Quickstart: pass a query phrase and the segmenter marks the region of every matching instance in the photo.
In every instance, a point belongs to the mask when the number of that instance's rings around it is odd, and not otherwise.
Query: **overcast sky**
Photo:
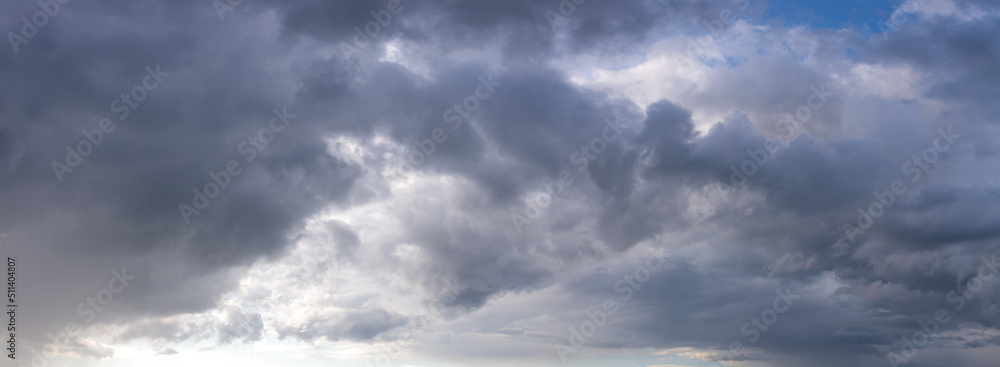
[[[0,366],[106,367],[145,366],[594,366],[689,367],[996,366],[1000,339],[1000,79],[1000,3],[994,0],[622,0],[177,0],[109,1],[26,0],[0,4],[0,30],[6,35],[0,60],[0,256],[16,263],[16,359],[4,358]]]

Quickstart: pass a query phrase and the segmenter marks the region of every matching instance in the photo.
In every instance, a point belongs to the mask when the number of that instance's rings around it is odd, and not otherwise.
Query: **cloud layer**
[[[686,365],[718,360],[737,366],[880,366],[902,356],[910,366],[989,366],[1000,347],[1000,280],[985,277],[996,268],[1000,223],[996,136],[1000,82],[1000,10],[990,1],[912,0],[884,19],[909,18],[884,34],[861,28],[832,29],[780,23],[769,17],[767,4],[741,1],[395,1],[164,1],[62,4],[30,38],[22,21],[45,9],[34,3],[4,4],[0,25],[17,36],[0,62],[0,213],[4,253],[19,260],[22,343],[61,363],[111,365],[139,350],[161,360],[224,347],[271,349],[309,347],[308,360],[367,361],[389,347],[395,364],[468,365],[595,363],[623,353],[643,365]],[[116,273],[135,277],[108,303],[100,300]],[[928,341],[914,349],[907,346],[937,318]]]

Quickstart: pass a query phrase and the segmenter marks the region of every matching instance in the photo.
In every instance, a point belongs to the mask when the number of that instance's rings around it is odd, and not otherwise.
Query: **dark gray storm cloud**
[[[939,309],[951,310],[924,355],[908,366],[938,366],[941,358],[1000,347],[999,281],[986,281],[974,295],[967,289],[983,265],[1000,251],[1000,192],[996,167],[1000,50],[996,6],[988,1],[960,1],[956,9],[977,9],[981,16],[930,15],[882,40],[844,31],[744,27],[730,38],[759,37],[749,53],[712,68],[693,69],[691,86],[649,72],[663,90],[681,90],[645,105],[593,85],[578,70],[620,71],[656,61],[653,50],[665,39],[708,36],[703,24],[741,1],[312,1],[244,1],[220,16],[212,1],[69,2],[28,38],[22,20],[40,10],[35,3],[0,4],[0,28],[28,41],[9,41],[0,62],[0,226],[4,255],[14,254],[20,263],[23,340],[46,351],[99,359],[113,358],[114,348],[74,334],[54,343],[44,334],[62,332],[67,321],[108,331],[110,343],[149,342],[160,355],[182,354],[173,342],[263,343],[270,333],[281,340],[371,342],[392,340],[416,322],[400,305],[350,287],[350,277],[391,274],[384,287],[433,305],[447,287],[452,293],[433,316],[463,332],[488,334],[548,346],[561,342],[595,299],[620,296],[618,281],[638,265],[620,261],[649,244],[670,254],[667,267],[654,273],[587,346],[610,350],[704,350],[717,360],[736,340],[749,350],[738,358],[775,366],[883,365]],[[238,292],[261,307],[296,303],[291,289],[259,289],[245,279],[281,278],[260,268],[293,266],[296,287],[324,287],[312,310],[273,317],[227,297]],[[507,298],[552,296],[549,310],[515,306],[501,319],[478,319]],[[800,296],[772,328],[745,326],[772,306],[784,291]],[[919,83],[882,85],[857,65],[919,76]],[[124,272],[133,277],[109,305],[91,304]],[[313,241],[329,256],[298,262],[292,254]],[[794,133],[779,121],[809,113]],[[993,362],[973,353],[961,366],[986,366]],[[215,311],[222,320],[188,320],[187,316]],[[432,348],[425,355],[446,362],[453,354]],[[765,5],[755,3],[744,15],[752,23]],[[378,36],[365,34],[367,24],[378,24]],[[897,180],[906,187],[886,201]],[[485,355],[517,357],[505,350]],[[869,93],[904,88],[908,93]]]

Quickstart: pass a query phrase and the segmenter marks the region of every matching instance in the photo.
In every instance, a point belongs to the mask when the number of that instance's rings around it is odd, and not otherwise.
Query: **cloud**
[[[157,355],[172,355],[179,354],[179,352],[175,350],[170,348],[166,348],[157,352]]]
[[[210,3],[199,1],[67,5],[17,53],[0,63],[0,200],[5,247],[22,262],[22,304],[35,306],[21,340],[52,353],[94,359],[114,359],[116,349],[147,342],[158,355],[190,354],[191,346],[238,348],[284,343],[357,348],[405,340],[408,353],[440,363],[549,363],[559,356],[552,351],[606,299],[620,299],[625,275],[634,276],[649,247],[668,253],[670,266],[652,274],[586,344],[584,354],[621,352],[718,360],[738,341],[747,351],[737,358],[775,366],[879,365],[939,309],[953,309],[948,294],[973,280],[983,258],[998,253],[997,179],[998,9],[990,1],[934,1],[886,38],[866,36],[856,29],[826,29],[773,23],[756,3],[717,36],[703,26],[739,1],[429,1],[405,1],[389,21],[379,21],[391,4],[379,1],[246,1],[220,22]],[[927,366],[963,355],[962,366],[986,366],[998,340],[997,283],[986,282],[910,365]],[[842,231],[898,180],[906,187],[858,239]],[[113,270],[125,266],[136,278],[90,321],[76,310],[99,300]],[[105,117],[115,124],[72,171],[58,178],[52,162],[66,163],[69,150],[93,137]],[[169,75],[124,117],[120,107],[156,64]],[[750,326],[772,308],[782,290],[802,297],[769,327]],[[16,31],[36,6],[6,4],[0,26]],[[63,330],[69,321],[92,333],[51,344],[44,333]],[[356,42],[370,21],[381,29],[363,48]],[[708,38],[713,42],[688,58],[689,42]],[[955,141],[927,157],[949,128]],[[274,109],[295,115],[278,129]],[[547,11],[564,12],[565,22],[550,24]],[[199,208],[186,219],[180,204]],[[204,207],[198,195],[213,196]]]

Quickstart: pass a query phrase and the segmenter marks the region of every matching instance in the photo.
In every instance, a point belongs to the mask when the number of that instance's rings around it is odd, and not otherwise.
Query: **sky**
[[[804,25],[817,28],[835,29],[839,28],[873,26],[891,16],[895,10],[903,4],[899,1],[887,0],[851,0],[836,2],[816,0],[797,1],[785,0],[776,0],[768,2],[764,14],[767,19],[784,23],[790,25]]]
[[[749,367],[834,366],[993,367],[1000,352],[1000,103],[1000,3],[992,0],[819,1],[757,0],[338,0],[186,0],[104,1],[3,1],[0,22],[6,40],[0,58],[0,257],[8,260],[6,366],[99,367],[152,366],[384,366],[413,367],[528,366]]]

